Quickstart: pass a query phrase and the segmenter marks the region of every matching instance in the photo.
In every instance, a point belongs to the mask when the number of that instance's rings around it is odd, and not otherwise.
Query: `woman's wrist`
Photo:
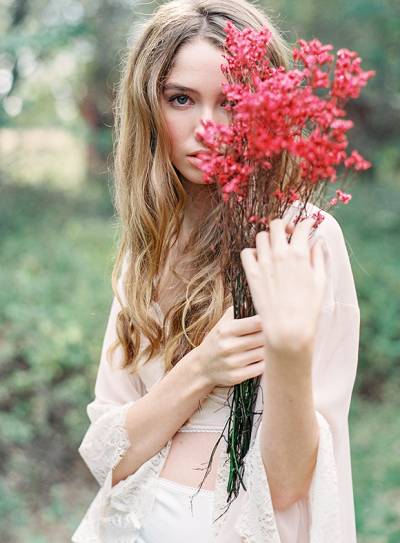
[[[215,385],[211,380],[205,371],[202,362],[202,357],[198,346],[189,352],[182,360],[186,365],[191,374],[191,377],[196,385],[196,388],[204,392],[204,396],[208,394],[214,389]]]
[[[275,379],[283,378],[286,382],[291,381],[298,384],[299,380],[306,381],[310,380],[312,371],[313,348],[313,344],[304,344],[303,348],[293,349],[277,350],[266,347],[265,352],[266,368],[265,372]]]
[[[302,329],[299,325],[296,330],[282,331],[285,326],[275,326],[271,331],[271,327],[267,330],[265,325],[263,323],[263,332],[265,348],[270,354],[276,358],[283,358],[287,356],[299,358],[305,358],[311,354],[314,347],[316,332],[314,328],[309,330]]]

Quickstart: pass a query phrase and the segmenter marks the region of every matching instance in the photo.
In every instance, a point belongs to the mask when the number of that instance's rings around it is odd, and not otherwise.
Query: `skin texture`
[[[161,103],[161,110],[167,126],[172,148],[171,161],[184,177],[183,185],[189,197],[188,205],[185,211],[183,229],[185,233],[195,226],[199,218],[207,207],[206,189],[202,172],[188,161],[187,155],[193,152],[205,148],[196,140],[195,133],[203,131],[201,120],[212,120],[221,124],[228,124],[230,114],[223,107],[225,99],[222,90],[221,84],[227,81],[220,69],[220,65],[226,62],[219,49],[205,40],[197,39],[191,43],[186,44],[177,52],[174,65],[166,82],[166,86],[175,83],[181,86],[192,88],[196,92],[173,89],[169,90],[164,90]]]
[[[227,386],[261,374],[266,394],[262,423],[261,442],[262,454],[274,507],[282,511],[307,494],[315,465],[319,440],[319,431],[314,408],[312,393],[311,366],[316,327],[325,281],[325,273],[322,248],[318,243],[311,250],[307,238],[313,221],[309,219],[300,223],[294,228],[280,219],[271,220],[269,233],[258,233],[255,249],[243,249],[241,258],[258,315],[235,323],[231,307],[195,351],[199,372],[210,386]],[[229,113],[223,108],[224,100],[220,83],[227,82],[219,67],[225,62],[220,51],[207,41],[198,39],[183,46],[177,54],[176,61],[166,83],[189,87],[195,91],[165,90],[162,97],[162,108],[172,145],[172,163],[184,176],[184,187],[189,197],[183,225],[183,235],[194,228],[208,202],[205,196],[202,172],[188,162],[187,155],[202,148],[195,136],[196,131],[202,131],[201,119],[229,124]],[[287,237],[289,233],[293,234],[290,245]]]
[[[270,232],[259,232],[256,237],[256,249],[244,249],[240,254],[256,309],[263,323],[269,323],[263,328],[266,342],[266,354],[288,360],[282,369],[293,372],[291,357],[309,350],[311,355],[326,280],[322,248],[320,243],[315,244],[310,251],[308,239],[314,220],[307,219],[297,224],[296,228],[291,227],[293,234],[289,245],[285,232],[285,221],[275,218],[270,225]]]
[[[261,432],[262,456],[267,475],[274,507],[282,511],[307,495],[317,457],[319,438],[319,429],[314,407],[312,389],[312,354],[315,341],[318,317],[320,312],[326,278],[323,250],[320,240],[309,249],[308,236],[314,221],[310,219],[300,222],[294,228],[281,219],[276,219],[270,222],[270,231],[256,234],[256,249],[246,248],[240,254],[256,310],[261,319],[265,341],[265,357],[267,361],[262,379],[266,391]],[[294,233],[289,245],[285,232]]]

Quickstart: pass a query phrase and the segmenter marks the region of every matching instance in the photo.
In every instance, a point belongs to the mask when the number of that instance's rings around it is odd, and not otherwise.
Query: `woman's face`
[[[225,100],[222,90],[221,84],[227,81],[220,68],[221,64],[226,62],[220,50],[205,39],[197,39],[181,47],[175,58],[174,66],[171,71],[164,86],[162,98],[162,110],[166,123],[172,146],[172,153],[171,160],[176,169],[189,181],[196,184],[204,184],[202,171],[196,166],[196,160],[188,156],[196,151],[205,150],[204,146],[196,140],[195,133],[204,131],[200,120],[212,120],[221,124],[228,124],[230,119],[230,113],[224,109]]]

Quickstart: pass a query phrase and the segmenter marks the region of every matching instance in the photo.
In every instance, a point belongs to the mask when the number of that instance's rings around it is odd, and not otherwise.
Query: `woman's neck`
[[[196,184],[183,179],[182,183],[185,189],[187,195],[187,199],[184,213],[184,217],[182,225],[181,237],[186,241],[189,237],[191,232],[198,227],[204,217],[209,210],[211,202],[210,187],[208,186]]]

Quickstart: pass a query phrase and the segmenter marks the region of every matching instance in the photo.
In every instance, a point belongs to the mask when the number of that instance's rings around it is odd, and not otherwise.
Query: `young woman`
[[[350,263],[340,225],[327,213],[315,236],[310,236],[312,220],[306,219],[294,228],[288,224],[298,209],[292,206],[283,218],[272,220],[269,233],[258,233],[256,246],[240,253],[258,315],[244,319],[234,320],[229,285],[225,285],[219,260],[221,204],[216,186],[205,184],[194,154],[202,148],[195,135],[202,130],[201,119],[229,123],[220,84],[225,80],[220,68],[227,19],[239,29],[269,27],[273,34],[269,54],[273,64],[288,66],[290,49],[270,20],[255,4],[241,0],[177,0],[163,4],[139,30],[128,54],[116,104],[115,203],[121,223],[121,240],[112,279],[114,296],[105,335],[93,399],[87,409],[91,424],[78,450],[101,488],[71,540],[76,543],[186,543],[241,543],[352,543],[356,542],[348,428],[348,414],[357,365],[359,324],[359,311]],[[245,484],[226,512],[229,459],[223,438],[229,413],[228,395],[234,385],[261,374],[262,378],[255,411],[262,414],[255,418],[250,447],[245,460]],[[204,470],[214,449],[213,462],[205,478]]]

